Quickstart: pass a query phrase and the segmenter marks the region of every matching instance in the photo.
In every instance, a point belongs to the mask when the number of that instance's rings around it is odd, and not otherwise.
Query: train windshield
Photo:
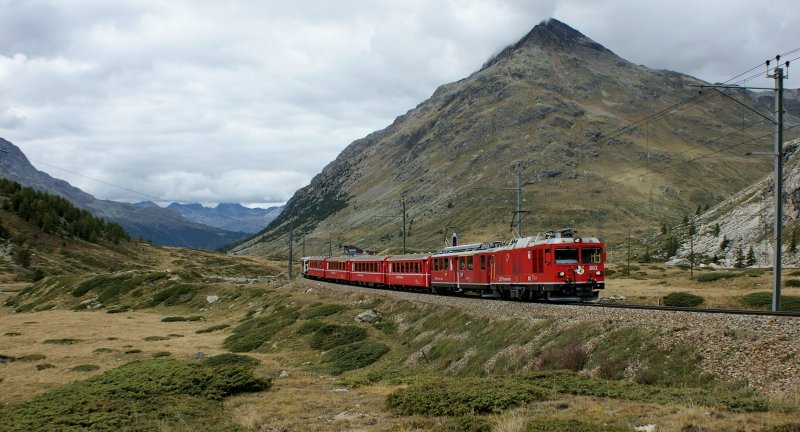
[[[583,248],[581,255],[583,264],[600,263],[602,262],[602,248]]]
[[[578,264],[578,248],[563,248],[561,249],[555,249],[555,264]]]

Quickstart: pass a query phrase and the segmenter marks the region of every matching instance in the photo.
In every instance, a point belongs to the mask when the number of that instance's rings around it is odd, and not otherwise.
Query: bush
[[[197,330],[196,333],[198,334],[215,332],[216,331],[222,330],[229,327],[229,325],[227,324],[218,324],[220,325],[215,325],[207,328],[205,329]]]
[[[466,416],[456,417],[445,419],[440,429],[437,429],[437,432],[492,432],[494,425],[494,421],[490,418],[484,416],[468,415]]]
[[[563,346],[554,348],[544,352],[541,357],[542,365],[542,369],[568,370],[577,371],[581,370],[587,363],[589,359],[588,353],[581,343],[573,341]]]
[[[187,321],[191,322],[202,321],[204,318],[201,316],[195,315],[197,316],[182,317],[184,316],[170,316],[166,317],[161,320],[163,322],[187,322]]]
[[[17,361],[28,362],[33,362],[45,359],[46,357],[45,355],[41,354],[30,354],[19,357],[16,358]]]
[[[36,365],[37,371],[40,371],[48,369],[55,368],[55,366],[51,364],[47,363],[48,364],[40,364]]]
[[[734,278],[739,276],[739,274],[735,273],[715,272],[707,273],[698,275],[694,279],[699,282],[710,282],[730,278]]]
[[[296,331],[296,334],[300,335],[304,335],[313,333],[325,325],[323,322],[316,320],[305,321]]]
[[[212,367],[224,365],[239,365],[251,367],[259,365],[260,361],[252,357],[248,356],[230,353],[225,353],[219,355],[207,358],[202,363],[203,365]]]
[[[272,314],[245,321],[234,329],[232,334],[223,342],[223,347],[233,352],[247,352],[259,349],[262,345],[273,337],[282,329],[294,323],[298,317],[297,309],[281,307],[275,310]]]
[[[704,298],[700,296],[689,293],[683,292],[674,292],[664,297],[664,305],[674,307],[694,307],[698,306],[704,302]]]
[[[550,392],[523,380],[509,378],[503,379],[475,379],[427,378],[406,388],[396,390],[389,394],[386,400],[386,407],[396,415],[461,416],[466,415],[499,413],[507,409],[521,406],[533,401],[543,401],[549,398]]]
[[[354,326],[343,326],[332,324],[328,324],[317,329],[312,336],[310,343],[311,348],[323,350],[328,350],[340,346],[366,339],[367,333],[365,329]]]
[[[95,365],[86,364],[84,365],[80,365],[70,368],[70,371],[77,372],[90,372],[94,371],[99,370],[99,366]]]
[[[772,304],[772,292],[757,292],[748,294],[740,298],[740,302],[746,306],[758,308],[770,308]],[[781,311],[791,311],[800,312],[800,296],[781,296]]]
[[[796,279],[790,279],[792,280],[787,280],[784,282],[784,286],[787,287],[800,287],[800,280]]]
[[[390,350],[388,346],[384,344],[368,341],[363,341],[336,347],[326,352],[322,357],[323,364],[326,364],[325,370],[332,374],[337,375],[350,370],[360,369],[373,363]]]
[[[162,304],[168,306],[172,306],[185,303],[191,300],[197,291],[199,290],[197,286],[189,284],[179,284],[170,287],[158,292],[154,295],[152,300],[148,302],[148,306],[153,307]]]
[[[301,316],[304,319],[310,319],[320,317],[330,316],[339,312],[347,309],[347,306],[340,304],[328,304],[316,303],[309,306],[304,310],[302,311]]]

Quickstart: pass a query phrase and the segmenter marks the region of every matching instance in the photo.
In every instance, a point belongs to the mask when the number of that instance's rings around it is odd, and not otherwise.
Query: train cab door
[[[495,280],[496,274],[495,258],[494,254],[488,256],[489,262],[489,283],[490,283]]]

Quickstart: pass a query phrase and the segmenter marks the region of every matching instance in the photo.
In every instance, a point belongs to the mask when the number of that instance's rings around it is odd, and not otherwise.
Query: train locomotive
[[[510,242],[486,242],[447,247],[435,253],[384,256],[362,255],[336,257],[316,256],[302,258],[302,270],[304,278],[369,287],[421,291],[436,294],[469,294],[492,298],[535,301],[589,301],[597,299],[605,284],[605,253],[603,243],[594,237],[580,237],[574,228],[541,233],[531,237],[516,238]]]

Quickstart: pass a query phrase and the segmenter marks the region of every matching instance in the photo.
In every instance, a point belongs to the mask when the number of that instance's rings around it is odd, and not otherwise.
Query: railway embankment
[[[548,357],[559,353],[547,347],[570,338],[581,346],[559,351],[566,356],[575,356],[575,349],[586,356],[579,368],[580,373],[638,380],[648,380],[647,374],[670,374],[670,370],[660,370],[656,362],[668,363],[667,368],[697,367],[697,374],[712,377],[738,387],[750,389],[771,400],[796,400],[800,391],[800,317],[742,315],[680,311],[645,310],[501,301],[459,296],[441,296],[412,292],[382,290],[302,280],[288,286],[354,303],[381,303],[385,309],[393,309],[396,302],[414,304],[423,313],[438,313],[442,310],[454,310],[463,315],[467,326],[470,317],[506,326],[508,322],[528,323],[531,336],[501,348],[483,365],[487,372],[500,372],[495,365],[514,363],[522,371],[537,370]],[[417,337],[430,341],[406,360],[407,366],[431,357],[425,350],[438,350],[445,340],[462,340],[465,346],[476,341],[453,329],[449,335],[433,335],[424,328],[417,328]],[[476,347],[464,346],[462,355],[446,365],[452,370],[475,354]],[[405,311],[395,315],[387,314],[403,331],[409,312]],[[497,341],[485,340],[485,344],[497,345]],[[676,380],[684,372],[675,370]],[[652,352],[661,351],[661,358]]]

